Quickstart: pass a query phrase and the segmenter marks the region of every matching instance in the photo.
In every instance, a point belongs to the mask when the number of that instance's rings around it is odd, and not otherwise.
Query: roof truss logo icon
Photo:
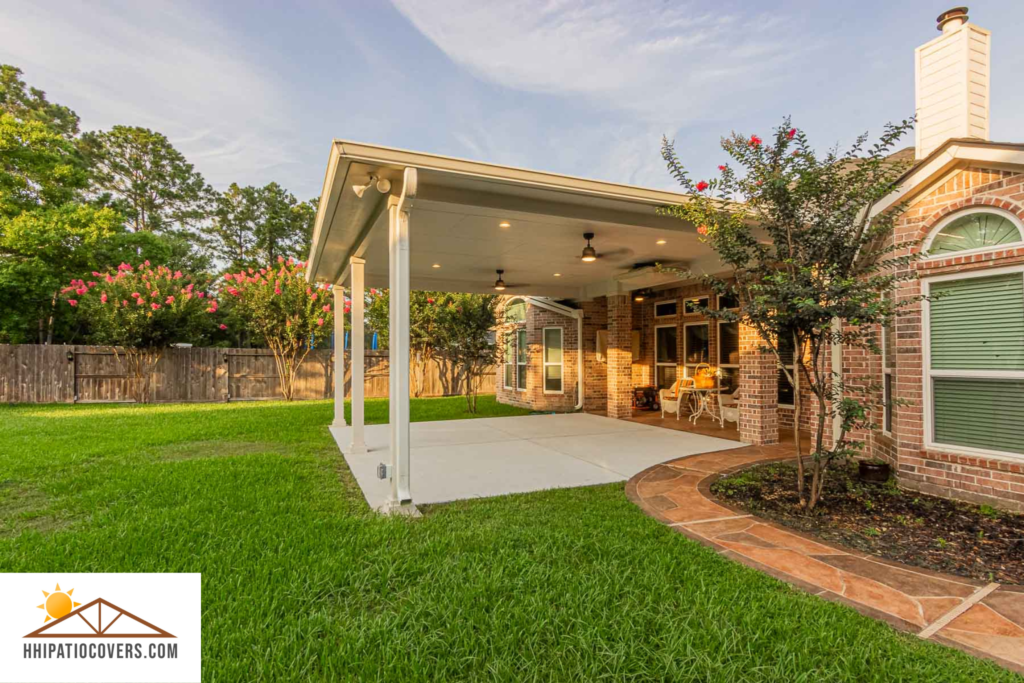
[[[23,638],[176,638],[173,635],[149,622],[122,609],[102,598],[98,598],[86,604],[28,634]]]

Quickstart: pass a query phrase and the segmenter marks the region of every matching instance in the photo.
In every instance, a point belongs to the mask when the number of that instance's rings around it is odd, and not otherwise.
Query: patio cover
[[[310,282],[351,283],[353,304],[352,452],[364,452],[362,369],[363,290],[366,286],[391,289],[390,360],[390,416],[391,456],[387,475],[392,482],[394,509],[408,509],[413,504],[409,476],[409,291],[416,290],[492,293],[499,268],[508,287],[504,293],[581,300],[669,283],[678,278],[654,270],[654,262],[688,267],[697,272],[719,270],[719,262],[711,249],[699,241],[694,225],[657,213],[658,206],[687,202],[687,195],[346,141],[333,142],[314,230],[307,272]],[[601,257],[591,264],[580,260],[585,233],[595,234],[592,243]],[[344,354],[336,354],[336,384],[344,378]],[[336,402],[334,427],[346,426],[341,401]]]

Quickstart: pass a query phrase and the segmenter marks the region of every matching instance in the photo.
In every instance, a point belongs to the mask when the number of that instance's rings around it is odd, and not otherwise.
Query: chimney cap
[[[946,25],[955,21],[958,22],[953,28],[954,28],[967,22],[969,18],[968,13],[969,8],[965,6],[950,8],[937,17],[937,29],[943,32]]]

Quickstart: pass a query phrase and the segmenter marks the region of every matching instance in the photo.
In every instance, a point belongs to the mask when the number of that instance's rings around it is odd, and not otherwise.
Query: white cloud
[[[230,34],[205,15],[199,7],[150,1],[101,5],[97,3],[45,3],[8,0],[0,7],[0,60],[21,67],[29,84],[47,90],[51,99],[69,106],[81,115],[83,129],[103,129],[118,124],[145,126],[163,133],[217,187],[233,182],[265,182],[266,170],[298,162],[289,150],[287,99],[273,74],[260,73]]]
[[[473,0],[393,0],[396,6],[409,21],[455,62],[484,80],[507,87],[530,92],[583,97],[608,107],[625,110],[648,121],[681,123],[713,112],[710,108],[723,101],[738,102],[743,94],[767,85],[808,48],[809,42],[796,40],[797,24],[783,22],[768,14],[731,14],[721,6],[709,13],[703,4],[641,0],[595,3],[584,0],[512,0],[486,4]]]

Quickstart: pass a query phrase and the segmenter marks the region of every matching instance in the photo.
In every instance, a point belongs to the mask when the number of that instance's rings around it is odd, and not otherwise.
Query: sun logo
[[[46,611],[47,615],[44,624],[52,619],[58,619],[70,613],[72,609],[81,605],[81,603],[73,601],[71,596],[74,590],[73,588],[63,593],[58,583],[54,592],[50,593],[42,591],[43,595],[46,597],[45,602],[37,607]]]

